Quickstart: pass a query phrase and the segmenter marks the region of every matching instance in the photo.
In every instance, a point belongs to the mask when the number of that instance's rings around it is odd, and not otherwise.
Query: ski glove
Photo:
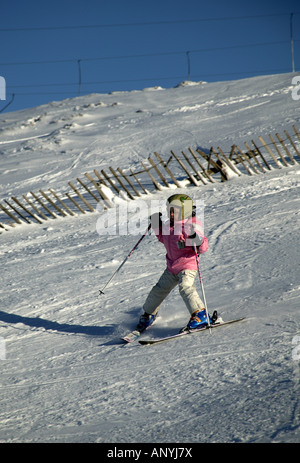
[[[188,236],[186,240],[182,240],[182,239],[177,242],[177,245],[178,249],[183,249],[188,246],[192,246],[196,245],[197,249],[201,246],[203,242],[203,238],[195,232],[192,235]]]
[[[201,246],[203,242],[203,238],[195,232],[194,234],[189,236],[188,239],[192,240],[192,245],[194,245],[194,244],[198,247],[200,247]]]

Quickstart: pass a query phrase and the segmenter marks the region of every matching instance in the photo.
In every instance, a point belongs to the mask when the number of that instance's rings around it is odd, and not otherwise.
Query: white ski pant
[[[158,311],[162,302],[174,288],[178,285],[180,294],[190,314],[197,310],[201,310],[205,308],[203,302],[199,296],[195,287],[194,282],[197,272],[196,270],[184,270],[177,274],[178,275],[173,274],[166,269],[157,283],[151,290],[143,306],[144,311],[149,314],[156,314]]]

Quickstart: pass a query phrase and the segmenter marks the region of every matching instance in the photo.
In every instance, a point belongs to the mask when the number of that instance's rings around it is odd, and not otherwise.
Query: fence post
[[[29,224],[31,224],[30,220],[23,216],[24,215],[20,213],[14,206],[10,204],[8,200],[4,200],[9,207],[10,205],[10,208],[14,210],[23,220]]]
[[[242,174],[239,170],[230,159],[227,158],[227,157],[220,147],[216,148],[218,149],[220,154],[229,167],[233,170],[233,172],[239,176],[243,175]]]
[[[251,148],[247,142],[244,142],[246,149],[248,150],[247,153],[250,157],[250,152],[252,155],[251,157],[254,158],[261,171],[264,173],[266,173],[266,171],[263,165],[261,165],[261,164],[257,157],[258,157],[257,155],[261,154],[257,152],[254,151],[256,150],[251,149]]]
[[[69,193],[66,193],[66,195],[71,202],[76,206],[74,207],[77,207],[81,213],[85,214],[86,213],[77,202],[73,199]]]
[[[281,169],[282,167],[282,166],[278,161],[274,154],[273,153],[268,147],[266,144],[266,143],[262,137],[260,136],[258,136],[258,138],[266,149],[267,149],[268,152],[277,166],[277,167]]]
[[[264,168],[261,164],[257,158],[256,153],[250,147],[247,142],[244,142],[246,149],[247,147],[247,153],[246,151],[245,156],[248,156],[249,159],[254,159],[259,169],[262,173],[264,173],[266,172]],[[258,171],[257,173],[259,173]]]
[[[91,212],[94,212],[94,209],[88,202],[74,185],[70,182],[68,182],[69,185],[77,195],[84,203],[88,208]]]
[[[117,193],[118,195],[120,192],[120,190],[115,184],[109,177],[103,169],[102,168],[101,172],[105,178],[111,186]]]
[[[279,133],[276,133],[276,137],[277,137],[279,141],[286,153],[288,157],[289,157],[293,164],[296,164],[296,162],[292,155],[291,155],[289,151],[285,145],[284,142],[281,137]]]
[[[260,172],[256,169],[255,165],[251,162],[249,155],[248,157],[247,154],[242,151],[238,145],[236,145],[236,149],[239,151],[245,161],[246,160],[248,162],[251,168],[252,170],[253,168],[254,173],[259,174]]]
[[[75,179],[80,183],[80,184],[91,196],[96,202],[99,202],[100,201],[99,198],[98,199],[91,190],[84,184],[80,178]]]
[[[193,175],[188,172],[188,171],[182,162],[178,157],[174,151],[172,149],[171,152],[172,156],[173,156],[184,171],[187,175],[191,182],[192,183],[196,186],[200,186],[199,185],[197,181]]]
[[[146,194],[148,194],[147,190],[145,189],[139,180],[137,176],[138,175],[134,173],[130,167],[131,175],[132,176],[133,176],[141,188],[144,192]]]
[[[252,143],[255,149],[255,150],[260,156],[268,169],[269,170],[271,171],[272,170],[272,166],[269,165],[265,158],[256,144],[254,140],[252,140]]]
[[[189,158],[185,153],[186,152],[182,151],[181,152],[185,159],[188,164],[194,172],[195,174],[204,185],[206,184],[205,180],[204,182],[202,176],[195,167],[193,163],[191,162]],[[196,177],[195,178],[199,186],[199,183]]]
[[[291,126],[293,127],[294,131],[297,136],[300,142],[300,134],[295,125]]]
[[[165,178],[161,173],[157,167],[155,163],[151,158],[152,157],[148,157],[148,160],[149,162],[152,166],[156,172],[167,188],[170,186]]]
[[[172,180],[177,187],[180,188],[180,185],[177,180],[172,173],[167,164],[167,163],[164,162],[160,155],[156,152],[154,152],[154,154],[162,165],[166,171],[169,175]]]
[[[208,155],[198,148],[197,149],[196,151],[208,162],[207,171],[209,170],[209,164],[212,164],[214,170],[210,170],[213,172],[213,171],[218,172],[220,173],[222,180],[222,181],[226,180],[226,176],[222,170],[221,166],[216,163],[212,158],[211,153],[212,155],[212,149],[211,147],[210,154]]]
[[[44,220],[48,220],[48,219],[44,213],[37,208],[26,196],[26,195],[22,194],[24,195],[22,195],[26,202],[35,210],[37,214],[43,218]]]
[[[110,166],[109,168],[112,173],[118,182],[127,194],[128,195],[130,199],[134,200],[134,198],[133,196],[129,191],[117,174],[114,169]]]
[[[53,219],[56,219],[57,217],[40,199],[40,198],[31,191],[30,193],[35,199],[48,213]]]
[[[212,177],[204,167],[203,165],[198,158],[192,148],[188,148],[190,152],[198,164],[201,169],[202,169],[203,173],[207,178],[210,182],[215,183],[215,181]],[[200,154],[199,151],[198,154]]]
[[[289,165],[284,157],[280,151],[276,143],[271,134],[269,134],[269,137],[278,155],[286,167],[290,166]],[[266,149],[268,150],[268,148],[266,145]]]
[[[49,190],[51,193],[59,202],[67,211],[71,216],[74,216],[74,214],[70,208],[66,205],[52,189],[49,189]]]
[[[4,231],[8,231],[2,223],[0,223],[0,228],[6,230]]]
[[[162,191],[162,189],[161,185],[157,182],[156,181],[152,175],[149,170],[150,169],[146,167],[142,161],[141,162],[142,167],[143,165],[144,170],[149,176],[153,184],[157,190]]]
[[[85,173],[85,175],[92,183],[98,192],[101,198],[104,202],[107,207],[113,207],[113,206],[111,202],[102,190],[91,176],[89,173]]]
[[[22,224],[23,223],[19,220],[20,219],[16,217],[7,209],[0,203],[0,207],[2,211],[6,213],[6,214],[18,224]]]
[[[119,168],[117,168],[118,171],[121,175],[127,182],[131,187],[137,196],[139,197],[141,196],[139,192],[137,191],[135,187],[130,180],[123,171]]]
[[[99,179],[100,183],[106,186],[108,186],[102,178],[99,173],[95,168],[94,171],[94,172],[98,179]]]
[[[290,142],[290,143],[297,154],[299,158],[300,157],[300,153],[297,148],[292,139],[286,130],[284,130],[284,132]],[[294,159],[295,163],[297,163],[296,160],[295,161]]]
[[[239,175],[232,167],[230,164],[230,161],[227,162],[226,160],[221,158],[219,154],[215,151],[213,147],[211,147],[211,151],[214,153],[218,160],[220,167],[222,170],[223,175],[224,175],[227,181],[228,179],[229,181],[230,177],[226,170],[226,167],[230,167],[229,168],[235,175]]]
[[[237,156],[238,161],[241,163],[248,173],[248,174],[252,176],[253,175],[252,171],[248,168],[243,159],[237,151],[236,148],[237,148],[235,144],[234,146],[233,144],[231,152],[231,158],[233,153]]]
[[[12,196],[12,200],[28,214],[40,224],[42,224],[42,221],[32,213],[31,212],[31,211],[22,204],[17,198],[13,197]]]
[[[49,197],[46,193],[41,190],[38,191],[42,194],[42,195],[56,210],[64,217],[66,217],[66,213],[59,208]]]

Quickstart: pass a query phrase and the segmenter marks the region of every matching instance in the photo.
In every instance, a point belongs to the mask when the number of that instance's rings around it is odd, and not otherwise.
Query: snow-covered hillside
[[[165,266],[165,250],[153,235],[146,237],[100,298],[98,293],[138,240],[136,235],[98,235],[96,228],[100,213],[94,213],[17,227],[0,235],[1,262],[0,359],[1,377],[0,442],[156,442],[300,442],[300,283],[299,278],[300,248],[300,169],[298,165],[255,176],[243,176],[226,182],[183,188],[195,201],[205,201],[205,232],[210,244],[209,251],[200,258],[209,313],[217,308],[224,320],[245,316],[245,322],[151,347],[120,344],[119,337],[135,326],[145,298]],[[156,150],[162,153],[200,146],[205,149],[213,145],[229,151],[232,144],[255,139],[259,135],[282,131],[300,123],[299,102],[291,98],[292,74],[209,84],[182,85],[173,89],[147,89],[143,91],[81,97],[13,113],[2,114],[0,119],[1,199],[46,187],[63,191],[68,181],[96,168],[110,166],[133,167]],[[155,337],[179,330],[189,318],[176,288],[164,303],[157,322],[146,336]],[[165,201],[174,190],[165,189],[142,198],[149,207],[152,199]]]
[[[232,144],[241,144],[258,136],[288,129],[299,121],[299,101],[292,100],[292,74],[247,79],[238,81],[215,83],[182,84],[177,88],[166,89],[152,88],[143,91],[114,93],[108,95],[98,94],[66,100],[22,111],[2,114],[0,118],[0,151],[1,159],[0,172],[1,176],[0,199],[48,186],[57,189],[65,189],[67,182],[92,170],[106,168],[110,165],[123,168],[134,167],[155,151],[165,155],[172,149],[177,153],[189,146],[207,148],[220,146],[225,152],[230,150]]]

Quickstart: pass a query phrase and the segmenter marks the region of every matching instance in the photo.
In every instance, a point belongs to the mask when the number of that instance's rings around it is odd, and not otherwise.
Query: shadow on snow
[[[114,332],[115,329],[113,325],[105,326],[85,326],[79,325],[63,324],[38,317],[26,317],[14,314],[10,314],[2,311],[0,311],[0,321],[10,324],[14,324],[21,323],[30,327],[35,328],[42,328],[46,330],[77,334],[81,334],[93,336],[100,336],[109,334]]]

